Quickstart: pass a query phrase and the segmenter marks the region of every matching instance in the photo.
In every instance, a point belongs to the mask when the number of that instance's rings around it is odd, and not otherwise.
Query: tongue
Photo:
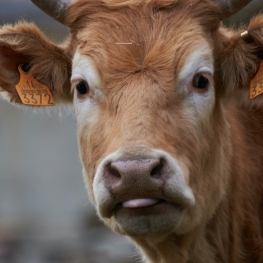
[[[130,200],[122,203],[122,206],[126,208],[136,208],[147,207],[155,204],[158,203],[159,200],[157,199],[133,199],[135,200]]]

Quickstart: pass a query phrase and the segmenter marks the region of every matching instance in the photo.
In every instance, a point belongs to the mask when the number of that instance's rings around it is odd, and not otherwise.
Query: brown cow
[[[129,237],[140,249],[144,262],[159,263],[263,263],[263,119],[262,96],[249,99],[249,84],[259,69],[261,53],[263,49],[263,16],[256,17],[250,23],[247,34],[240,36],[245,29],[232,30],[222,26],[221,21],[246,5],[250,1],[232,0],[98,0],[54,1],[48,0],[37,3],[43,10],[70,28],[70,37],[62,46],[51,43],[33,24],[21,23],[14,26],[4,26],[0,31],[0,84],[4,97],[17,104],[23,99],[36,100],[37,91],[26,92],[19,97],[15,87],[19,81],[20,75],[17,69],[22,63],[22,69],[50,88],[56,101],[73,102],[77,119],[79,147],[84,170],[84,175],[89,195],[100,217],[111,229]],[[252,85],[251,94],[260,93],[263,88],[262,78],[257,87]]]

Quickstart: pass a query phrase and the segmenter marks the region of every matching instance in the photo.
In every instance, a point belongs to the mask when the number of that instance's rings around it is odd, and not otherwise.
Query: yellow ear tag
[[[250,99],[252,99],[263,93],[263,60],[261,60],[259,69],[256,75],[252,80],[250,84]]]
[[[22,65],[19,65],[18,69],[20,74],[20,80],[18,84],[16,85],[16,89],[20,98],[21,99],[23,104],[27,105],[38,106],[54,106],[55,102],[49,88],[46,86],[37,81],[33,76],[27,73],[22,70]]]

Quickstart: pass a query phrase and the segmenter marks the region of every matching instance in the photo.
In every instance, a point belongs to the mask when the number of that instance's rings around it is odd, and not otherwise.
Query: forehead
[[[111,76],[119,76],[121,80],[125,75],[142,72],[159,72],[161,76],[165,77],[166,82],[175,77],[178,70],[182,67],[186,57],[195,50],[201,47],[208,46],[210,33],[216,26],[218,22],[216,8],[207,2],[198,1],[194,4],[190,5],[188,0],[173,2],[176,2],[171,6],[159,8],[154,4],[134,5],[111,8],[101,5],[96,12],[91,13],[74,23],[73,31],[77,32],[76,37],[78,45],[78,50],[81,54],[90,56],[99,67],[99,71],[103,72],[106,82],[111,82]],[[207,18],[202,16],[202,12],[207,14]],[[164,4],[169,1],[163,1]]]

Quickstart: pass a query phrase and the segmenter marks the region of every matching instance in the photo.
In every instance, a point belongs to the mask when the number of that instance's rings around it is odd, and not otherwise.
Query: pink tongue
[[[122,206],[126,208],[138,208],[150,206],[155,204],[158,203],[159,200],[157,199],[133,199],[135,200],[130,200],[122,203]]]

